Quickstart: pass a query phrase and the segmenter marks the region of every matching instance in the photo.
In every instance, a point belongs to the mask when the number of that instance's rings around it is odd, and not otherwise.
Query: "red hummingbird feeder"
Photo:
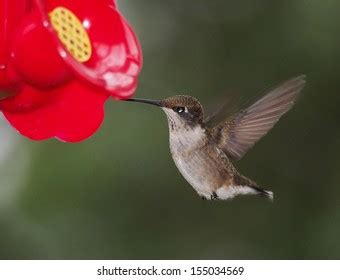
[[[70,142],[80,141],[92,135],[98,128],[103,121],[104,111],[103,106],[109,95],[116,99],[130,98],[137,86],[137,80],[142,64],[142,58],[141,49],[137,38],[133,30],[118,10],[114,0],[0,0],[0,91],[6,94],[0,102],[0,109],[8,121],[22,134],[34,140],[41,140],[53,137]]]

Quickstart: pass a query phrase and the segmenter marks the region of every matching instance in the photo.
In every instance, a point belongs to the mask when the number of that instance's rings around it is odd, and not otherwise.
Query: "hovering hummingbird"
[[[191,96],[179,95],[162,100],[136,99],[127,99],[127,101],[141,102],[158,106],[163,109],[167,117],[169,127],[170,149],[174,162],[181,173],[203,199],[212,200],[222,200],[231,199],[238,195],[246,195],[251,194],[260,195],[273,201],[273,193],[258,186],[255,182],[240,174],[233,165],[231,160],[238,160],[262,137],[271,129],[284,113],[291,108],[305,84],[305,76],[302,75],[287,81],[270,91],[250,106],[229,117],[224,119],[216,125],[212,125],[212,121],[204,118],[203,107],[197,99]]]

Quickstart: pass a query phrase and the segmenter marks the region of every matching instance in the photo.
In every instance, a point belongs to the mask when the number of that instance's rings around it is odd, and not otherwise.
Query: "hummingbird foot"
[[[213,192],[210,197],[211,200],[219,200],[219,198],[216,192]]]
[[[218,200],[220,199],[216,192],[213,192],[210,196],[208,195],[200,195],[201,199],[204,200]]]

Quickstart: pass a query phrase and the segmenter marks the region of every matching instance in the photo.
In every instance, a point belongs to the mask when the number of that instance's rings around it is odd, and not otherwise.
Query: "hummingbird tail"
[[[272,191],[265,190],[261,188],[256,186],[252,186],[252,188],[256,190],[260,196],[261,196],[267,199],[272,202],[274,201],[274,195]]]
[[[240,174],[237,174],[234,179],[236,179],[239,186],[240,185],[244,185],[248,186],[255,191],[255,194],[257,194],[267,199],[272,202],[274,201],[274,195],[272,191],[266,190],[258,186],[255,182],[248,178]]]
[[[264,197],[268,199],[269,201],[274,202],[274,195],[272,191],[263,190],[263,192],[262,192]]]

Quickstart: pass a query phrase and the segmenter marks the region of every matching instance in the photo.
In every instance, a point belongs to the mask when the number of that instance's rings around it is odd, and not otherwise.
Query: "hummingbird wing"
[[[250,106],[220,123],[211,129],[211,135],[216,141],[218,145],[227,155],[236,160],[241,159],[244,154],[260,139],[271,129],[284,113],[286,113],[293,105],[297,97],[305,84],[305,76],[302,75],[287,81],[270,91]],[[207,124],[209,127],[209,121]]]

